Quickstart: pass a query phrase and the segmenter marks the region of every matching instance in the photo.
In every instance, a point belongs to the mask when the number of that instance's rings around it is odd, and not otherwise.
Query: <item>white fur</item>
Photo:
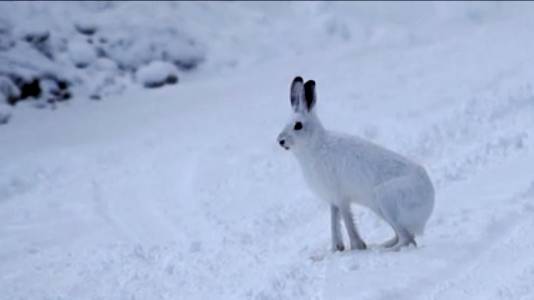
[[[357,233],[350,211],[350,203],[356,203],[369,208],[388,223],[394,229],[396,236],[385,246],[397,249],[411,243],[415,244],[414,235],[422,234],[426,223],[432,212],[434,204],[434,188],[424,168],[400,155],[363,139],[326,130],[314,112],[315,94],[305,95],[302,93],[298,94],[300,105],[293,105],[294,113],[289,123],[279,136],[278,141],[284,141],[284,148],[291,150],[299,162],[305,179],[312,191],[324,200],[330,203],[332,208],[340,210],[348,230],[352,248],[365,249],[365,245]],[[337,215],[333,210],[332,216],[333,249],[344,249],[339,233]],[[295,122],[301,122],[304,127],[300,130],[294,130]],[[294,81],[291,89],[300,89],[302,85]],[[306,101],[314,102],[309,110],[306,106]],[[314,99],[305,99],[312,96]]]

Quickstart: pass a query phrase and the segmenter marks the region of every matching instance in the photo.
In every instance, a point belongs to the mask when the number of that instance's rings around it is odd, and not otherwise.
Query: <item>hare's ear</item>
[[[292,82],[290,89],[290,99],[291,105],[295,113],[296,112],[303,111],[305,106],[304,92],[303,81],[302,77],[298,76],[297,75]]]
[[[316,99],[315,82],[316,81],[310,80],[304,84],[304,95],[306,107],[307,111],[311,111],[314,107],[316,103]]]

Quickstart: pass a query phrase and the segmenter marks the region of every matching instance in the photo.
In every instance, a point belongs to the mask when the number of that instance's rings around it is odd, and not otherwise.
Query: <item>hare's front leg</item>
[[[338,207],[334,205],[330,205],[331,217],[331,228],[332,246],[332,250],[333,252],[338,251],[343,251],[345,248],[343,243],[340,225],[341,225],[340,212]]]
[[[348,203],[345,207],[341,208],[341,214],[343,218],[348,234],[350,241],[351,249],[363,250],[367,248],[366,244],[364,242],[361,238],[357,230],[354,222],[352,213],[350,209],[350,205]]]

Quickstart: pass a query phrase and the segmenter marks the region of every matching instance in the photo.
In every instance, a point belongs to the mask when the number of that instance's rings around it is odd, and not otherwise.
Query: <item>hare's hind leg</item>
[[[343,243],[340,225],[341,225],[340,220],[341,222],[339,209],[336,205],[332,205],[330,206],[331,216],[331,228],[332,246],[332,250],[333,252],[338,251],[343,251],[345,248]]]
[[[395,231],[394,237],[381,244],[381,247],[386,248],[391,248],[395,246],[399,242],[399,238],[397,233]]]
[[[385,248],[391,248],[398,244],[399,242],[399,235],[397,231],[396,226],[394,226],[394,223],[390,220],[389,216],[384,216],[384,215],[380,208],[378,210],[374,210],[377,215],[390,225],[394,232],[394,236],[381,244],[380,243],[380,247]]]
[[[350,205],[347,204],[345,207],[341,208],[341,214],[347,230],[350,241],[351,249],[355,249],[362,250],[367,249],[367,246],[361,238],[357,230],[354,222],[352,213],[350,209]]]
[[[411,189],[409,184],[411,179],[410,177],[400,177],[382,184],[376,188],[375,192],[376,199],[379,205],[380,215],[392,228],[395,232],[395,237],[391,240],[384,243],[384,247],[398,250],[403,247],[412,244],[416,246],[414,234],[406,226],[406,217],[403,213],[406,208],[400,207],[399,201],[406,201],[405,197],[413,197],[413,190]]]
[[[414,235],[404,228],[400,226],[397,224],[395,224],[396,228],[395,230],[397,233],[398,237],[398,241],[394,246],[390,247],[392,250],[397,251],[401,249],[403,247],[411,245],[417,246]]]
[[[388,248],[394,251],[399,251],[401,248],[406,247],[412,245],[416,247],[417,247],[417,243],[416,243],[414,235],[405,229],[401,228],[398,230],[400,231],[399,236],[399,240],[397,244],[390,248]]]
[[[396,251],[403,247],[408,246],[412,244],[417,247],[415,240],[414,235],[404,228],[393,219],[391,214],[386,213],[383,217],[386,222],[391,226],[395,233],[395,236],[382,244],[382,247]]]

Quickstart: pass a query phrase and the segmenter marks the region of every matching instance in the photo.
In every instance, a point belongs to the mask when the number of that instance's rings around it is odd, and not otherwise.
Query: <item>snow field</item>
[[[417,31],[413,40],[385,25],[383,42],[362,46],[336,35],[331,45],[278,56],[266,49],[255,59],[241,60],[234,70],[206,70],[201,80],[193,76],[184,83],[153,90],[128,85],[123,93],[100,103],[76,99],[54,111],[36,111],[28,106],[17,106],[17,117],[0,130],[0,299],[452,299],[533,299],[534,261],[531,256],[534,239],[531,235],[534,191],[532,136],[534,108],[531,29],[530,10],[471,13],[468,21],[455,19],[454,6],[440,11],[446,26],[430,27],[440,34]],[[391,254],[373,247],[368,251],[331,254],[327,205],[314,197],[305,186],[293,157],[274,143],[290,112],[288,93],[289,82],[296,74],[317,80],[318,113],[327,127],[363,136],[423,162],[437,186],[436,208],[418,247]],[[368,211],[354,206],[362,237],[373,246],[390,237],[391,230]],[[309,44],[319,42],[310,36]]]

